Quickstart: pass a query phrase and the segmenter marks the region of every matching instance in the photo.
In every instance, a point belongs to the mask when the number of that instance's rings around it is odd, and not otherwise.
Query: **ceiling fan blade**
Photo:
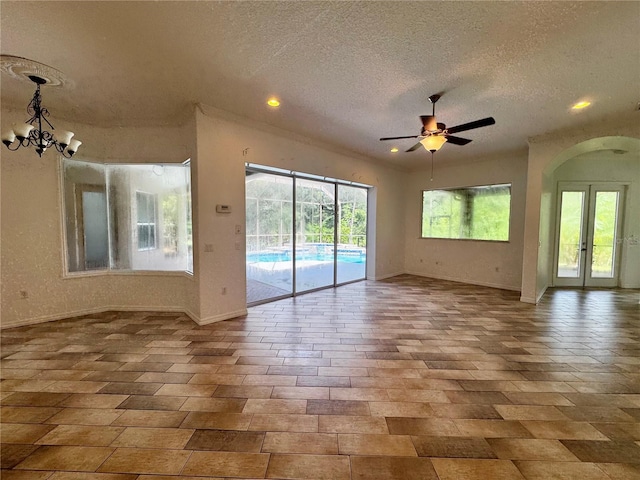
[[[410,148],[405,151],[406,153],[414,151],[421,147],[423,145],[419,142],[418,142]]]
[[[488,117],[486,118],[467,123],[452,127],[448,128],[447,131],[449,133],[455,133],[474,129],[478,128],[492,125],[496,123],[494,117]]]
[[[390,137],[384,137],[379,139],[380,141],[393,140],[403,139],[412,138],[416,138],[419,136],[417,135],[413,135],[411,136]]]
[[[447,143],[449,143],[462,146],[467,144],[471,142],[472,140],[460,137],[448,135],[446,135],[447,141]]]

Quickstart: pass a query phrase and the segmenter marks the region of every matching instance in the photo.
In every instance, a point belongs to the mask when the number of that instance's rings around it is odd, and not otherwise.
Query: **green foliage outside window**
[[[428,238],[468,239],[500,241],[509,241],[510,208],[511,198],[511,185],[477,186],[446,190],[423,191],[422,228],[422,238]]]

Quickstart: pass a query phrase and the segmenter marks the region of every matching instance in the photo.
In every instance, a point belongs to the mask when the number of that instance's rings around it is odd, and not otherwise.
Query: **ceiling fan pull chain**
[[[431,151],[431,176],[430,181],[433,181],[433,161],[434,153],[435,152]]]

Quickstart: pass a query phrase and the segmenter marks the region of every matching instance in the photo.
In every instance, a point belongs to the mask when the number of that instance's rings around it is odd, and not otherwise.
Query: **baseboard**
[[[164,307],[152,306],[132,306],[112,305],[107,306],[78,310],[62,313],[31,318],[9,323],[4,323],[0,324],[0,330],[19,327],[27,326],[59,320],[101,313],[109,311],[130,311],[135,312],[139,311],[160,312],[181,313],[186,315],[194,322],[200,324],[197,316],[192,312],[181,307],[176,307],[168,306]]]
[[[405,274],[407,272],[399,271],[401,272],[397,272],[383,275],[377,276],[376,276],[372,279],[377,281],[386,279],[394,277]]]
[[[548,287],[548,286],[545,285],[544,287],[537,296],[536,300],[536,304],[540,302],[540,301],[544,295]]]
[[[112,309],[109,308],[98,307],[99,308],[85,309],[62,313],[31,318],[8,323],[2,322],[0,325],[0,329],[6,329],[27,326],[54,321],[69,318],[101,313]]]
[[[247,315],[248,312],[246,308],[235,311],[208,317],[204,318],[200,318],[195,320],[196,323],[201,326],[226,320],[242,316]]]
[[[515,291],[520,291],[520,288],[515,287],[508,285],[500,284],[489,282],[485,282],[471,281],[467,279],[462,279],[455,277],[446,276],[420,273],[411,271],[408,271],[407,274],[428,278],[432,278],[440,280],[444,280],[459,283],[481,286],[498,289],[504,290]]]
[[[532,304],[537,304],[537,302],[535,298],[533,297],[529,297],[521,296],[520,298],[520,302]]]

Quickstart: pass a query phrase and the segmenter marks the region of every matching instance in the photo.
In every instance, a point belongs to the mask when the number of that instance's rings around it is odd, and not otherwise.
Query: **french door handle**
[[[581,248],[581,251],[586,251],[587,250],[586,246],[585,248]]]

